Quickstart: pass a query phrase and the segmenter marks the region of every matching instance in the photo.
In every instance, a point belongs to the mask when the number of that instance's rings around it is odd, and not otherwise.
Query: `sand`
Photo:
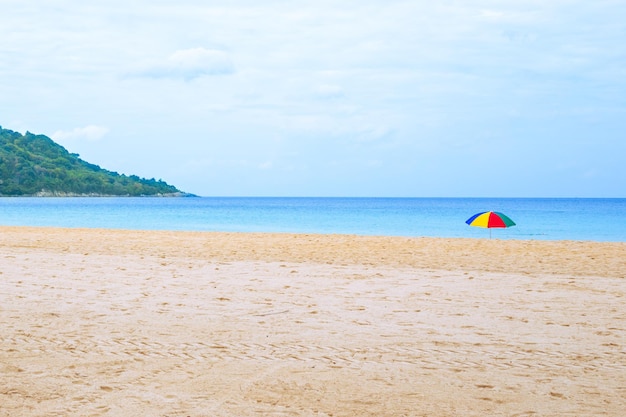
[[[623,416],[626,408],[626,243],[558,242],[272,234],[162,232],[10,227],[0,227],[0,416],[542,416]]]

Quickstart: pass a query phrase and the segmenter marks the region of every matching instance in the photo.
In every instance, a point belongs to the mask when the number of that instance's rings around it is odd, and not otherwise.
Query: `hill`
[[[71,153],[45,135],[36,135],[29,132],[22,134],[0,127],[0,196],[158,196],[173,196],[186,195],[175,187],[160,180],[141,178],[135,175],[128,176],[104,169],[80,159],[79,155]]]

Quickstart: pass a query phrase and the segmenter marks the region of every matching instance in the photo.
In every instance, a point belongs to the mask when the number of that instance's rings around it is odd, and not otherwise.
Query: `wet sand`
[[[122,231],[87,229],[0,227],[0,416],[578,416],[622,416],[626,407],[626,243],[559,242],[270,234]]]

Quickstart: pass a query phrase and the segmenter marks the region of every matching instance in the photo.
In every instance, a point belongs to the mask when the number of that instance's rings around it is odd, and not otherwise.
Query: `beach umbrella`
[[[487,211],[478,213],[469,218],[466,222],[470,226],[486,228],[505,228],[510,227],[516,224],[507,216],[499,212]],[[490,238],[491,236],[491,229],[490,231]]]

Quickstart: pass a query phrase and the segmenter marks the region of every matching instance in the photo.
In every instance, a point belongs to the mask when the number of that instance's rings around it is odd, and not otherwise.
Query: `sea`
[[[305,233],[424,237],[481,238],[529,240],[569,240],[615,242],[626,242],[626,198],[374,198],[302,197],[190,197],[174,198],[152,197],[0,197],[0,226],[38,226],[143,230]],[[517,224],[507,229],[487,229],[468,226],[465,221],[474,214],[482,211],[496,211],[504,213]]]

